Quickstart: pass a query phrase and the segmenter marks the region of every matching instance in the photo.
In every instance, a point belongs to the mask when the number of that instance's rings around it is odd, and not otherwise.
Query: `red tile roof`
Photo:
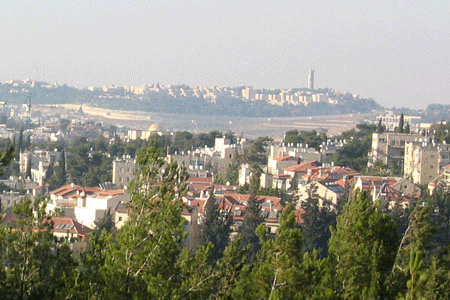
[[[7,225],[13,223],[17,220],[17,216],[15,214],[11,214],[6,213],[6,214],[0,215],[0,220],[2,225]]]
[[[284,169],[285,172],[307,172],[307,170],[313,167],[317,167],[321,165],[321,163],[315,160],[313,161],[306,162],[292,166],[285,168]]]
[[[284,160],[296,159],[292,156],[288,155],[284,155],[284,156],[274,158],[273,160],[278,161],[286,161]]]
[[[346,178],[350,179],[356,176],[361,175],[355,170],[350,168],[337,166],[332,166],[334,167],[318,167],[310,168],[311,172],[310,174],[307,174],[303,176],[303,178],[308,179],[308,178],[317,179],[334,179],[336,180]]]
[[[82,187],[74,184],[69,184],[62,186],[50,192],[53,194],[58,195],[64,195],[70,192],[75,191],[78,189],[82,189]]]
[[[67,217],[55,217],[50,219],[50,222],[53,222],[53,228],[52,232],[67,233],[67,232],[75,234],[82,239],[84,239],[86,235],[93,231],[92,230],[92,229],[86,226],[85,226],[71,218]]]
[[[55,195],[57,196],[61,196],[63,197],[71,193],[76,193],[77,191],[82,192],[86,194],[93,194],[93,193],[102,191],[103,190],[99,187],[82,187],[78,185],[74,184],[68,184],[51,191],[50,193]]]
[[[186,181],[186,182],[191,183],[208,183],[212,184],[213,180],[213,178],[211,177],[189,177]]]
[[[291,175],[287,174],[279,174],[278,176],[273,176],[276,178],[281,179],[285,178],[283,179],[291,178]]]
[[[192,205],[191,206],[193,207],[198,206],[198,211],[199,213],[203,213],[204,209],[204,207],[206,203],[207,200],[205,199],[196,199],[192,201]]]
[[[123,189],[114,189],[112,190],[100,190],[97,194],[100,196],[114,196],[121,195],[125,192],[124,191]]]
[[[239,206],[242,210],[246,210],[246,204],[249,200],[251,196],[250,194],[241,194],[236,193],[232,194],[227,194],[223,196],[225,201],[225,207],[228,208],[234,209],[235,206]],[[281,210],[285,207],[281,204],[281,198],[272,196],[257,196],[257,201],[260,202],[265,203],[268,201],[272,202],[271,203],[271,208]],[[270,210],[270,206],[265,208],[265,210]]]
[[[391,186],[395,184],[399,179],[394,177],[390,177],[372,176],[359,176],[354,178],[356,181],[361,180],[362,185],[362,189],[371,189],[376,186],[376,187],[380,187],[382,184],[387,183]]]
[[[296,222],[300,224],[303,224],[304,222],[303,218],[301,217],[307,212],[303,209],[298,209],[294,211],[296,219]]]

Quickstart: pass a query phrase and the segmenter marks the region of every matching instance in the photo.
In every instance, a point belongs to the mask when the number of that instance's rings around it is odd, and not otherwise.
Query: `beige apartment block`
[[[380,162],[386,165],[392,165],[400,167],[403,166],[404,161],[405,149],[405,143],[414,141],[423,138],[420,134],[397,133],[393,133],[389,132],[387,133],[372,133],[372,143],[371,152],[369,152],[369,156],[368,165],[369,167],[373,166],[376,162]]]
[[[415,184],[425,184],[431,182],[443,172],[445,166],[449,164],[450,152],[450,145],[445,145],[416,141],[412,142],[406,142],[405,147],[404,176],[411,179]]]

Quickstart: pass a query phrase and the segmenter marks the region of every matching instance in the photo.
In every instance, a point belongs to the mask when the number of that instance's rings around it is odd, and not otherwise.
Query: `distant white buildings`
[[[377,121],[381,120],[381,124],[385,126],[386,130],[386,131],[390,131],[393,132],[399,125],[401,115],[394,114],[392,111],[388,111],[385,115],[381,115],[377,116]],[[404,115],[404,126],[409,125],[411,130],[413,130],[417,129],[419,125],[421,120],[421,116],[414,116]]]

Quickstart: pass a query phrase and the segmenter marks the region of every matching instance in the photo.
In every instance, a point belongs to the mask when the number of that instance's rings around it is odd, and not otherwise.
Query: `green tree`
[[[226,171],[224,178],[225,176],[225,181],[230,183],[232,185],[237,185],[239,180],[239,168],[241,164],[241,159],[240,159],[237,154],[231,161],[228,165]]]
[[[287,144],[293,143],[294,144],[303,143],[308,145],[309,147],[314,148],[317,150],[320,150],[321,145],[325,142],[327,138],[325,134],[318,134],[316,130],[310,131],[306,131],[290,130],[285,133],[283,142]]]
[[[62,149],[55,168],[52,162],[46,172],[46,177],[45,182],[49,185],[49,189],[52,190],[57,188],[65,184],[66,182],[66,171],[65,154],[64,149]]]
[[[208,199],[204,208],[204,219],[201,225],[200,241],[204,245],[208,245],[208,243],[212,243],[213,247],[211,257],[214,261],[218,259],[222,256],[222,253],[229,243],[231,230],[230,228],[232,221],[232,217],[231,212],[227,211],[220,211],[220,207],[213,194],[211,194]]]
[[[381,213],[370,197],[367,192],[356,191],[346,205],[343,213],[338,217],[336,229],[332,233],[329,246],[330,253],[337,258],[336,273],[336,279],[340,284],[341,290],[337,292],[347,299],[377,299],[386,293],[385,280],[391,271],[397,248],[397,238],[395,225],[389,215]]]
[[[407,291],[407,282],[411,277],[410,268],[411,256],[413,252],[421,252],[420,257],[428,261],[431,249],[434,230],[431,224],[432,213],[433,209],[430,205],[417,205],[414,209],[410,216],[408,225],[403,234],[397,250],[395,260],[390,273],[386,281],[387,289],[386,293],[391,298],[395,297],[399,294],[405,294]]]
[[[380,117],[377,127],[376,132],[379,133],[383,133],[386,129],[384,125],[382,124],[382,120]]]
[[[241,247],[241,242],[240,238],[235,238],[228,246],[225,250],[221,259],[217,263],[215,267],[216,277],[215,275],[216,289],[211,296],[212,299],[237,299],[236,297],[232,297],[234,290],[237,289],[237,284],[244,268],[248,274],[248,265],[246,265],[248,257],[247,249]]]
[[[244,152],[243,163],[248,163],[251,165],[255,164],[262,165],[267,164],[268,149],[270,144],[273,140],[272,138],[265,136],[267,137],[259,137],[245,144],[244,148]]]
[[[264,221],[260,213],[260,204],[257,200],[256,195],[252,194],[248,201],[243,222],[239,229],[239,233],[241,241],[241,248],[247,248],[249,261],[250,262],[254,261],[256,257],[256,254],[259,250],[261,246],[256,231],[257,227]]]
[[[424,299],[450,299],[450,246],[448,246],[437,255],[433,257],[431,265],[428,268],[425,275],[426,279],[426,284],[424,288]]]
[[[29,198],[14,207],[15,221],[4,226],[0,226],[0,292],[3,298],[8,299],[47,299],[64,298],[70,294],[71,285],[74,283],[77,265],[71,254],[68,243],[57,244],[51,231],[53,225],[50,221],[50,217],[45,212],[45,203],[42,199],[38,199],[33,206]]]
[[[256,164],[254,164],[251,168],[251,174],[249,188],[250,193],[255,194],[257,194],[260,188],[260,179],[262,172],[262,170],[260,166]]]
[[[371,146],[371,137],[362,139],[354,138],[345,144],[343,146],[336,154],[332,156],[331,160],[335,162],[336,165],[346,166],[354,169],[358,171],[361,171],[367,168],[368,156],[368,152]]]
[[[409,122],[407,122],[404,130],[404,133],[408,133],[409,134],[411,129],[410,128]]]
[[[266,299],[280,299],[299,298],[302,293],[303,285],[307,283],[298,280],[301,278],[302,246],[302,234],[301,229],[295,224],[295,215],[292,206],[288,205],[280,216],[280,226],[277,232],[275,239],[266,239],[263,245],[259,259],[262,258],[263,262],[259,260],[256,264],[257,266],[254,271],[255,277],[260,278],[259,282],[264,283],[258,289],[258,295]]]
[[[425,299],[423,296],[424,284],[425,278],[423,270],[424,261],[423,260],[421,250],[413,249],[410,253],[409,267],[410,279],[407,283],[407,289],[406,293],[404,297],[400,296],[399,299],[404,300]]]
[[[308,190],[308,198],[301,204],[301,208],[305,210],[305,212],[302,216],[303,220],[302,229],[304,241],[304,249],[309,252],[310,252],[316,249],[320,258],[323,258],[327,256],[328,248],[328,242],[331,235],[330,226],[336,226],[336,215],[328,203],[324,201],[321,206],[319,202],[319,198],[317,194],[317,187],[314,183],[310,183]]]
[[[438,186],[430,198],[430,204],[433,208],[433,212],[431,220],[432,224],[436,230],[435,236],[434,240],[439,247],[444,247],[450,244],[450,187],[446,184],[442,182]]]
[[[95,148],[94,144],[90,143],[84,138],[77,139],[68,148],[68,158],[66,166],[67,179],[71,182],[85,186],[97,186],[101,183],[111,181],[112,175],[112,158],[107,153],[94,149]]]
[[[15,155],[15,148],[14,144],[12,144],[5,150],[0,151],[0,176],[3,176],[5,173],[6,169],[13,159],[14,159]]]
[[[399,133],[403,133],[404,131],[404,116],[402,112],[399,120],[398,131]]]
[[[179,264],[181,283],[179,288],[173,290],[172,299],[190,299],[194,300],[199,299],[207,299],[216,287],[214,284],[214,280],[215,274],[212,267],[209,263],[210,259],[211,250],[213,247],[212,243],[205,246],[200,246],[192,255],[187,248],[184,248],[179,259]]]
[[[130,218],[115,236],[106,235],[104,239],[113,241],[105,244],[104,263],[98,272],[104,284],[92,293],[108,299],[146,299],[151,298],[166,299],[171,297],[179,292],[183,281],[183,266],[179,263],[185,239],[184,226],[185,222],[181,214],[183,208],[181,198],[185,191],[185,185],[186,173],[176,164],[165,165],[163,158],[158,156],[157,146],[153,143],[147,147],[141,148],[137,157],[139,171],[136,181],[132,184],[131,193],[131,211]]]

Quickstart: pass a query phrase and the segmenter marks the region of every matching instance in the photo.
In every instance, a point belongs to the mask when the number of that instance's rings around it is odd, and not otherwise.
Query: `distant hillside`
[[[412,115],[421,117],[421,121],[424,122],[435,123],[443,121],[450,122],[450,105],[438,104],[430,104],[424,109],[411,109],[406,107],[394,108],[388,109],[398,115],[402,113],[406,115]]]
[[[426,110],[422,112],[422,118],[427,121],[430,122],[438,122],[445,121],[449,122],[450,120],[450,105],[435,104],[431,104],[427,106]]]
[[[10,81],[0,84],[0,101],[4,101],[9,104],[22,104],[27,102],[27,97],[31,95],[33,104],[83,104],[105,108],[127,110],[137,110],[151,112],[194,114],[221,115],[257,117],[279,117],[355,113],[365,113],[382,109],[373,99],[355,97],[350,94],[333,94],[330,89],[315,91],[320,96],[326,100],[329,94],[334,97],[330,103],[326,101],[314,102],[305,102],[301,105],[285,102],[281,104],[275,105],[266,100],[252,101],[247,100],[242,97],[242,91],[245,87],[233,88],[198,88],[192,89],[187,86],[166,87],[154,86],[150,88],[120,87],[78,89],[64,85],[51,84],[44,82],[27,80],[23,81]],[[263,90],[264,96],[280,97],[273,93],[283,93],[279,90]],[[296,95],[302,95],[307,92],[298,89],[287,91]]]

